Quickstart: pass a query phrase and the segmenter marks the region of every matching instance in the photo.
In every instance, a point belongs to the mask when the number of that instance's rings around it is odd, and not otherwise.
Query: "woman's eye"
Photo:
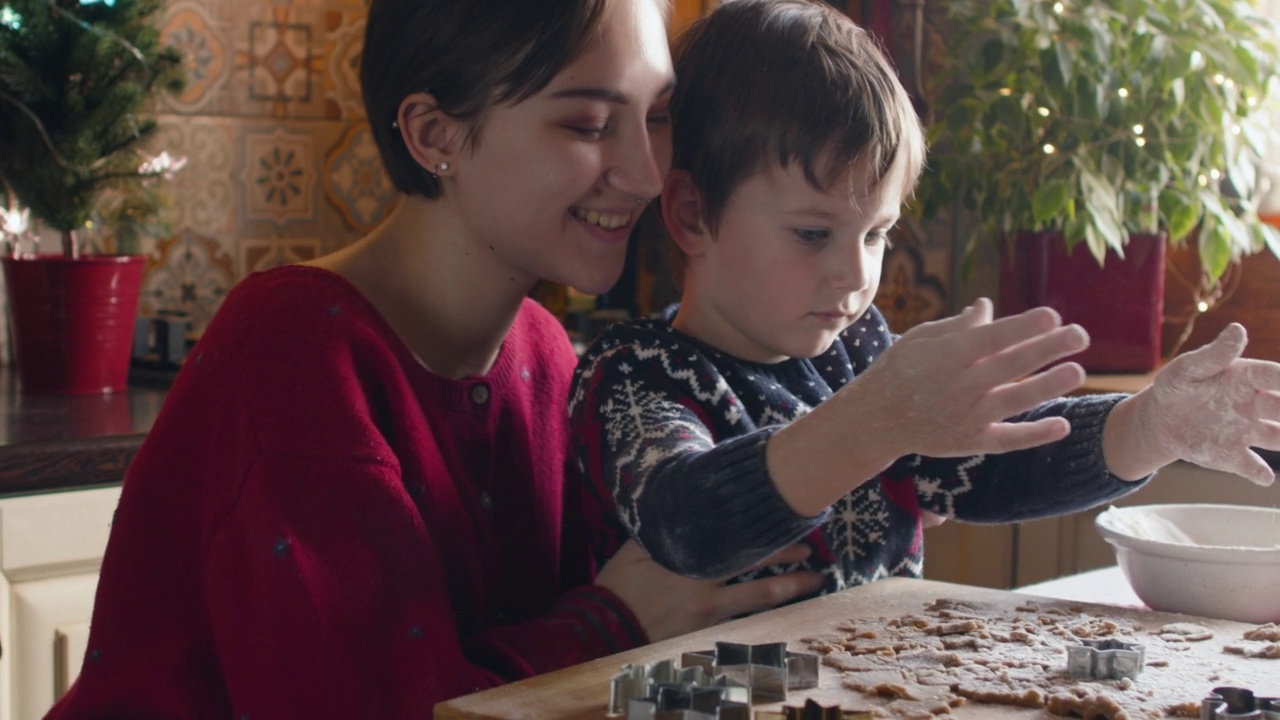
[[[797,228],[792,232],[802,241],[808,243],[816,243],[823,242],[829,239],[831,235],[829,230],[822,228]]]
[[[670,115],[666,112],[656,113],[648,116],[647,123],[651,125],[662,126],[670,125],[671,121]]]
[[[608,129],[608,124],[596,126],[569,126],[569,129],[575,133],[585,138],[592,139],[600,139]]]

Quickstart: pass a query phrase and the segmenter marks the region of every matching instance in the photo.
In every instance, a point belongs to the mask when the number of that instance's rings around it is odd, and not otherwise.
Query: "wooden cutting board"
[[[1257,626],[1247,624],[1110,606],[1042,598],[1005,591],[922,580],[891,578],[743,619],[551,673],[437,704],[434,717],[440,720],[507,720],[517,718],[606,718],[611,678],[626,664],[678,659],[683,652],[710,650],[718,640],[749,643],[788,642],[790,651],[809,651],[802,639],[834,632],[859,618],[892,618],[920,614],[926,606],[940,599],[978,602],[1012,610],[1031,601],[1046,609],[1054,608],[1137,623],[1153,629],[1169,623],[1193,622],[1213,630],[1213,640],[1188,644],[1169,667],[1147,667],[1136,683],[1158,685],[1163,674],[1165,687],[1176,670],[1179,687],[1187,687],[1195,700],[1217,685],[1238,685],[1272,697],[1280,694],[1280,660],[1251,659],[1223,652],[1223,646],[1240,640],[1242,633]],[[828,706],[838,704],[845,709],[864,708],[873,703],[864,694],[841,687],[841,673],[825,666],[821,669],[818,689],[789,692],[785,705],[801,706],[808,697]],[[956,707],[952,712],[955,718],[1018,718],[1047,717],[1044,710],[971,703]],[[755,710],[779,708],[783,703],[755,706]]]

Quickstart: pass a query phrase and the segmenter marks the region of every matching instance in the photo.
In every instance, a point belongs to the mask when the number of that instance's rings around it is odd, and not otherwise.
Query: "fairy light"
[[[1146,142],[1145,138],[1137,137],[1135,141],[1136,146],[1141,148],[1145,146]]]
[[[1257,106],[1257,99],[1253,96],[1249,96],[1246,100],[1247,105],[1252,108]]]
[[[1208,179],[1204,174],[1200,174],[1197,178],[1198,184],[1202,187],[1207,187],[1208,183]]]
[[[1200,300],[1196,306],[1198,312],[1203,313],[1207,312],[1210,308],[1209,303],[1204,300]]]
[[[1141,124],[1135,124],[1132,129],[1135,135],[1142,135],[1144,132],[1144,126]]]
[[[1230,78],[1226,78],[1223,82],[1224,88],[1231,89],[1235,87],[1234,79]]]
[[[1128,89],[1124,87],[1118,88],[1117,94],[1122,98],[1128,98],[1130,93]]]
[[[1216,169],[1211,169],[1209,173],[1210,178],[1216,181],[1216,180],[1220,179],[1221,175],[1220,171]]]
[[[6,26],[15,31],[20,30],[22,26],[22,17],[10,7],[6,5],[0,9],[0,24]]]
[[[1220,73],[1216,73],[1213,77],[1214,82],[1219,85],[1223,85],[1226,81],[1225,76]]]
[[[1052,8],[1053,12],[1057,14],[1062,14],[1065,9],[1063,2],[1055,2]]]
[[[1012,93],[1012,89],[1007,87],[1003,87],[998,90],[998,93],[1002,96],[1009,97]]]
[[[1046,107],[1041,106],[1037,108],[1037,113],[1042,117],[1048,117],[1050,114],[1050,110]]]
[[[1240,135],[1242,131],[1241,126],[1237,124],[1233,124],[1231,128],[1231,133],[1234,135]]]
[[[1053,154],[1057,151],[1054,145],[1047,143],[1044,144],[1042,149],[1045,154]]]

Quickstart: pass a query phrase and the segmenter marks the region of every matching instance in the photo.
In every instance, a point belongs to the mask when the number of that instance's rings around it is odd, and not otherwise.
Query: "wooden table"
[[[437,720],[490,720],[520,718],[606,718],[610,680],[627,663],[648,663],[680,657],[682,652],[712,649],[717,640],[756,643],[787,641],[791,651],[805,651],[799,640],[833,630],[854,618],[896,617],[920,613],[924,605],[940,598],[994,602],[1015,606],[1036,597],[1004,591],[923,580],[892,578],[768,612],[573,667],[448,701],[435,707]],[[1210,643],[1199,643],[1205,647],[1184,653],[1183,670],[1191,663],[1203,664],[1205,691],[1219,684],[1229,684],[1237,668],[1248,667],[1237,676],[1248,680],[1255,691],[1280,694],[1280,660],[1249,660],[1225,654]],[[802,705],[807,697],[827,705],[866,706],[865,698],[841,687],[839,673],[823,667],[818,689],[790,692],[786,705]],[[1191,619],[1144,610],[1042,598],[1044,607],[1068,607],[1110,617],[1141,618],[1145,626]],[[1008,717],[1013,718],[1045,717],[1044,711],[991,705],[967,704],[954,709],[956,718]],[[1235,637],[1255,626],[1227,621],[1194,619],[1224,638]],[[756,710],[778,708],[782,703],[755,706]],[[1270,678],[1275,687],[1261,687],[1261,678]]]

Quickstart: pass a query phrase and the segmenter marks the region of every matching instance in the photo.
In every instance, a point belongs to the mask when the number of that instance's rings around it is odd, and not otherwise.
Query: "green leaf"
[[[1032,198],[1033,217],[1037,223],[1046,223],[1059,216],[1065,211],[1068,197],[1069,189],[1065,180],[1053,180],[1039,186]]]

